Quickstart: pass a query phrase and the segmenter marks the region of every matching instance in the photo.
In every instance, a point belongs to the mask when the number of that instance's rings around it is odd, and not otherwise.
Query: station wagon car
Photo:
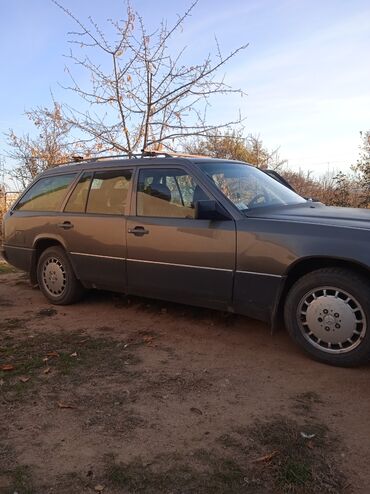
[[[268,322],[274,327],[282,318],[290,335],[306,352],[319,361],[334,365],[353,366],[370,360],[370,210],[329,207],[303,198],[274,178],[246,163],[206,158],[147,154],[138,156],[86,160],[50,169],[38,176],[7,213],[3,222],[3,255],[9,263],[29,273],[32,283],[37,284],[49,301],[55,304],[69,304],[77,301],[86,288],[105,289],[239,313]]]

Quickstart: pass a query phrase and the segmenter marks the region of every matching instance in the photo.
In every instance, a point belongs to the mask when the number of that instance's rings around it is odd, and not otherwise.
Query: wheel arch
[[[33,253],[32,260],[31,264],[30,277],[32,284],[37,284],[37,264],[39,259],[41,255],[47,248],[55,246],[62,247],[67,253],[66,247],[62,239],[58,237],[50,236],[40,236],[35,239],[33,246],[34,251]]]
[[[362,276],[366,275],[370,281],[370,267],[351,259],[340,258],[320,256],[313,256],[300,259],[289,266],[285,273],[284,283],[280,292],[275,308],[272,319],[272,327],[274,329],[282,323],[282,319],[283,307],[288,293],[290,289],[298,279],[307,274],[318,269],[332,267],[337,267],[349,269]]]

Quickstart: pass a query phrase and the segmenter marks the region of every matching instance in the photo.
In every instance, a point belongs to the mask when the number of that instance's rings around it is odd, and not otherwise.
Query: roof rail
[[[93,163],[93,162],[116,159],[138,159],[148,157],[148,158],[152,157],[179,158],[207,158],[207,156],[177,152],[166,152],[148,149],[144,149],[141,153],[128,153],[124,154],[108,155],[85,158],[79,155],[75,155],[71,156],[71,160],[63,163],[59,163],[58,166],[61,166],[71,164]]]
[[[166,152],[151,150],[144,150],[145,154],[153,156],[162,155],[166,157],[182,157],[187,158],[185,157],[192,158],[209,158],[208,156],[204,155],[193,154],[178,152]]]
[[[75,164],[90,163],[98,161],[116,159],[123,159],[121,158],[129,159],[133,159],[131,158],[137,159],[143,157],[143,153],[133,153],[131,154],[123,154],[109,155],[90,157],[84,157],[79,155],[75,155],[71,156],[71,160],[64,162],[58,164],[57,166],[61,166]]]

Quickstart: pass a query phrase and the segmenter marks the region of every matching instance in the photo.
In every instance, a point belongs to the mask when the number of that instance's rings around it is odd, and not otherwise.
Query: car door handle
[[[67,221],[66,221],[62,223],[58,223],[57,225],[58,227],[66,230],[69,229],[73,228],[73,224],[71,222]]]
[[[148,230],[141,226],[136,226],[136,227],[128,229],[128,233],[133,234],[137,236],[141,236],[147,234],[149,234],[149,230]]]

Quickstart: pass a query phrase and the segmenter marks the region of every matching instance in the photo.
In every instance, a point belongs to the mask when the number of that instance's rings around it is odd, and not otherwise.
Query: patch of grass
[[[62,375],[67,376],[71,374],[75,367],[76,367],[81,363],[77,356],[76,358],[70,354],[62,352],[60,354],[59,352],[59,357],[57,358],[55,366]]]
[[[337,494],[343,492],[346,484],[345,478],[340,469],[340,459],[337,451],[341,445],[339,439],[333,436],[325,425],[314,419],[297,421],[280,416],[273,416],[266,420],[258,420],[249,427],[239,427],[219,437],[216,442],[224,447],[225,455],[232,454],[234,459],[239,457],[239,464],[248,464],[248,471],[245,478],[258,480],[267,492],[281,492],[313,494],[319,492],[327,494]]]
[[[2,274],[13,273],[18,272],[17,269],[12,266],[4,261],[0,261],[0,275]]]
[[[18,466],[10,472],[10,474],[12,481],[12,488],[8,492],[12,494],[17,491],[20,494],[36,494],[36,491],[33,485],[31,474],[30,470],[28,466]]]
[[[0,330],[10,330],[18,328],[24,325],[24,324],[27,320],[23,318],[6,318],[2,321],[0,321]]]
[[[41,357],[42,356],[34,355],[29,355],[26,359],[18,364],[14,372],[14,375],[29,375],[42,368],[46,366]]]
[[[0,371],[0,377],[3,381],[2,392],[11,392],[12,396],[4,396],[11,401],[26,395],[24,393],[37,385],[44,385],[48,383],[48,375],[52,376],[54,385],[59,378],[68,378],[75,383],[87,378],[93,368],[95,377],[110,376],[117,374],[121,376],[128,375],[133,371],[129,368],[141,361],[138,357],[125,348],[123,344],[109,338],[93,338],[81,333],[40,334],[31,338],[10,338],[0,334],[0,362],[13,365],[15,369],[8,371]],[[21,377],[31,378],[26,382],[20,382]]]
[[[2,381],[2,392],[5,399],[10,402],[16,401],[26,396],[28,391],[31,389],[34,382],[31,378],[38,371],[42,368],[45,368],[45,365],[41,358],[36,356],[28,356],[25,360],[16,362],[14,364],[14,370],[8,371],[0,371],[0,378]],[[31,379],[26,382],[21,382],[20,378],[26,376]],[[11,361],[14,361],[14,351],[11,354]],[[1,350],[0,357],[5,356]],[[8,354],[10,349],[6,349]]]
[[[326,426],[317,422],[300,424],[295,421],[278,416],[266,421],[258,421],[248,430],[249,436],[253,441],[254,448],[261,457],[274,453],[269,460],[260,462],[256,464],[257,471],[260,470],[260,474],[264,476],[268,473],[275,486],[280,488],[284,492],[297,492],[314,493],[318,492],[330,494],[342,492],[345,484],[343,475],[337,466],[335,460],[335,452],[338,441],[330,433]]]
[[[290,460],[283,464],[281,469],[279,473],[279,481],[283,487],[288,486],[304,486],[312,481],[312,477],[311,472],[309,468],[306,464]]]
[[[57,314],[57,310],[55,308],[51,307],[46,307],[48,308],[44,308],[38,311],[38,315],[42,317],[51,317]]]
[[[111,463],[106,470],[106,479],[109,484],[116,488],[123,489],[131,494],[149,494],[156,493],[187,494],[193,493],[200,494],[235,494],[253,492],[259,492],[254,489],[248,487],[245,480],[245,471],[236,461],[219,457],[212,453],[203,454],[203,464],[200,466],[180,458],[168,455],[157,457],[154,464],[146,465],[140,459],[124,464]]]

